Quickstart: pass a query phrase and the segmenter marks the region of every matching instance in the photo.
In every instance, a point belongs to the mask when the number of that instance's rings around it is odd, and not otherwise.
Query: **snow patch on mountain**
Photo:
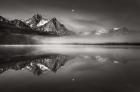
[[[37,25],[37,27],[39,27],[44,25],[49,22],[48,21],[47,19],[42,19]]]

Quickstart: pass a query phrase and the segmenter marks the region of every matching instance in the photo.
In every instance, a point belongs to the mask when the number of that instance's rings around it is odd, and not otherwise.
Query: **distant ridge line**
[[[125,42],[127,43],[73,43],[73,45],[129,45],[136,46],[140,46],[140,42],[136,43],[129,43]]]

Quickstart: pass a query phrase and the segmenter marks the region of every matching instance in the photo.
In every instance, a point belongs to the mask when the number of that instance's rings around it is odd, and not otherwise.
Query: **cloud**
[[[84,32],[91,31],[106,30],[112,28],[113,28],[114,24],[111,20],[103,17],[97,16],[93,16],[93,15],[91,16],[87,14],[88,15],[81,14],[79,15],[77,14],[73,16],[68,16],[64,17],[64,16],[59,19],[61,19],[63,24],[69,29],[76,32]]]

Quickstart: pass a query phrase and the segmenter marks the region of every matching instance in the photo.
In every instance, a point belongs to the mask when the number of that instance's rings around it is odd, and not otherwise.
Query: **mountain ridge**
[[[106,29],[102,28],[98,30],[89,31],[87,32],[88,31],[83,32],[79,32],[78,34],[84,36],[91,36],[89,35],[98,36],[109,36],[118,35],[127,34],[129,31],[129,29],[125,27],[120,27],[122,28],[114,28]]]
[[[17,30],[18,30],[18,32],[19,33],[20,33],[19,31],[21,30],[22,30],[21,33],[29,34],[29,32],[34,34],[35,33],[39,35],[43,35],[62,36],[69,35],[73,34],[73,32],[68,30],[68,29],[55,18],[49,19],[51,20],[43,18],[42,15],[38,14],[35,14],[33,17],[28,19],[24,21],[17,19],[11,20],[11,21],[1,16],[0,17],[0,28],[4,29],[5,30],[9,29],[7,30],[9,30],[13,28]],[[17,31],[14,31],[16,32],[17,32]],[[22,32],[23,31],[25,32]]]

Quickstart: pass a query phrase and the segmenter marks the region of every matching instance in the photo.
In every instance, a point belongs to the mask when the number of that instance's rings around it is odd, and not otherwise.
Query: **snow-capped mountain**
[[[78,34],[82,36],[86,36],[93,35],[97,36],[108,35],[117,35],[126,34],[130,31],[125,27],[121,27],[123,28],[117,28],[107,29],[109,30],[105,29],[101,28],[102,29],[91,31],[79,32]]]
[[[35,14],[32,18],[30,18],[24,22],[31,27],[33,29],[34,29],[43,25],[47,23],[48,21],[48,20],[44,18],[39,14]]]
[[[16,27],[24,29],[30,29],[30,27],[25,23],[20,20],[16,19],[9,22],[13,24],[16,26]]]
[[[7,26],[8,27],[9,26],[14,28],[18,27],[16,28],[25,29],[30,29],[30,28],[27,24],[20,20],[19,19],[9,20],[1,16],[0,17],[0,21],[1,25],[0,26],[4,25],[6,27]]]
[[[42,26],[48,22],[48,20],[44,18],[43,17],[41,21],[40,19],[40,22],[35,26],[39,27]]]
[[[107,30],[106,29],[95,31],[95,33],[93,34],[98,35],[110,35],[108,34],[113,35],[118,35],[128,33],[128,29],[125,27],[121,28],[114,28]]]
[[[59,22],[56,18],[48,19],[43,18],[40,14],[36,14],[31,18],[30,18],[24,22],[26,23],[26,24],[30,26],[33,30],[37,31],[44,32],[51,34],[62,36],[63,35],[70,34],[73,32],[68,31],[64,25]]]
[[[65,27],[64,25],[59,22],[56,18],[53,18],[45,24],[37,28],[36,30],[38,30],[51,33],[51,34],[64,35],[68,33],[69,32]]]
[[[56,18],[48,19],[43,18],[40,14],[35,14],[33,17],[28,19],[24,21],[18,19],[12,20],[7,20],[7,19],[2,17],[1,15],[0,18],[0,27],[2,27],[6,29],[6,28],[10,29],[14,28],[14,31],[17,27],[18,30],[23,29],[25,29],[22,31],[26,31],[21,33],[27,33],[27,32],[31,34],[31,33],[35,34],[48,35],[61,36],[73,34],[73,32],[68,30],[67,29],[64,25],[59,22]]]
[[[129,30],[125,27],[121,27],[123,28],[113,28],[109,31],[111,32],[122,33],[127,33]]]
[[[103,29],[97,30],[94,32],[92,32],[96,35],[108,34],[109,32],[110,31],[105,29],[101,28]]]

